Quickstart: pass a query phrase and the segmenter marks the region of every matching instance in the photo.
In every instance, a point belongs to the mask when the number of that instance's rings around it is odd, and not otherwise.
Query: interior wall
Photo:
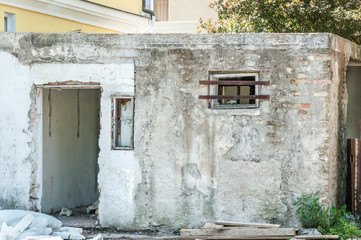
[[[348,139],[353,138],[358,138],[358,121],[361,120],[361,93],[360,95],[361,87],[361,66],[349,66],[347,72],[346,76],[347,92],[348,97],[347,114],[347,129],[346,131]]]
[[[92,203],[98,198],[97,183],[97,161],[99,149],[98,145],[99,127],[99,104],[100,90],[80,89],[82,90],[69,89],[60,91],[55,89],[44,89],[43,96],[43,184],[42,207],[42,212],[49,212],[51,209],[58,210],[64,207],[72,208],[78,206],[87,205]]]

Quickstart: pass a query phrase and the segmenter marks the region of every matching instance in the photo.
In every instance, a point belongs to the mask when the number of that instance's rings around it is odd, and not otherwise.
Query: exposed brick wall
[[[23,65],[29,66],[73,64],[79,65],[84,69],[91,64],[116,66],[125,63],[134,63],[135,105],[134,139],[135,143],[131,161],[128,152],[118,159],[109,154],[110,148],[100,148],[100,220],[104,226],[116,226],[122,228],[151,228],[165,226],[172,228],[201,226],[205,221],[222,219],[240,221],[263,221],[281,223],[285,226],[294,226],[298,224],[293,203],[299,195],[313,192],[320,196],[322,201],[332,204],[343,203],[344,161],[345,68],[350,58],[358,58],[358,47],[345,40],[329,34],[244,34],[182,35],[176,34],[150,35],[42,34],[0,34],[0,51],[13,53]],[[207,100],[201,100],[197,96],[207,94],[207,86],[200,85],[198,81],[207,79],[210,71],[260,71],[260,81],[270,81],[270,86],[259,87],[259,94],[271,95],[269,100],[261,101],[257,109],[214,110],[208,108]],[[107,95],[120,94],[120,90],[99,80]],[[111,212],[119,212],[130,219],[125,222],[106,215]],[[121,199],[130,199],[134,205],[134,211],[124,207]],[[100,141],[109,141],[104,134]],[[105,200],[114,204],[101,205]],[[108,174],[107,170],[120,174]],[[102,75],[101,71],[95,74]]]

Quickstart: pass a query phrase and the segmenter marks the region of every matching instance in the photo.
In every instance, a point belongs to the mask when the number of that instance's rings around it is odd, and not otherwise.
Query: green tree
[[[200,28],[210,33],[226,33],[269,32],[285,33],[306,32],[330,32],[350,40],[361,45],[361,0],[215,0],[210,5],[218,14],[218,20],[209,19],[207,20],[200,19]]]

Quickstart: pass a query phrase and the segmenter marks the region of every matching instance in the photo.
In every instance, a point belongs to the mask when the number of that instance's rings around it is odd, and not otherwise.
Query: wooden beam
[[[200,81],[199,83],[203,85],[220,85],[237,86],[245,86],[262,85],[270,85],[270,81]]]
[[[280,236],[180,236],[179,239],[200,239],[204,240],[208,239],[211,240],[215,239],[226,240],[238,240],[236,239],[243,240],[247,240],[245,239],[252,240],[256,239],[261,240],[275,240],[280,239],[278,240],[286,239],[290,239],[294,237],[294,235],[284,235]]]
[[[246,228],[232,227],[228,227],[230,228],[212,229],[181,229],[181,236],[281,236],[285,235],[289,236],[296,235],[296,229],[294,228]]]
[[[249,227],[266,228],[279,228],[280,226],[279,224],[275,224],[259,223],[250,223],[242,222],[224,221],[216,221],[215,224],[218,225],[230,226],[241,227]]]
[[[299,236],[295,236],[294,238],[299,239],[337,239],[340,237],[337,235],[297,235]]]

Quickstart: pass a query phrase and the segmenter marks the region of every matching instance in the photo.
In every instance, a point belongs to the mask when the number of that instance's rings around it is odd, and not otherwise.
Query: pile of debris
[[[82,235],[82,228],[62,227],[62,222],[55,218],[51,216],[44,214],[30,211],[20,210],[0,210],[0,240],[13,240],[17,239],[22,240],[54,240],[71,239],[78,240],[85,239],[85,236]],[[103,236],[99,235],[92,239],[95,240],[101,240]]]
[[[98,215],[98,210],[99,202],[98,200],[86,208],[86,214],[93,214]],[[59,216],[65,216],[69,217],[74,214],[72,210],[68,208],[64,207],[63,207],[59,213]],[[81,208],[76,208],[78,211],[75,212],[75,214],[81,212],[83,212],[83,209]]]
[[[232,222],[228,221],[220,221],[213,223],[207,223],[200,229],[181,229],[181,237],[184,239],[338,239],[338,235],[295,235],[298,229],[294,228],[281,228],[280,225],[275,224],[253,223]]]

